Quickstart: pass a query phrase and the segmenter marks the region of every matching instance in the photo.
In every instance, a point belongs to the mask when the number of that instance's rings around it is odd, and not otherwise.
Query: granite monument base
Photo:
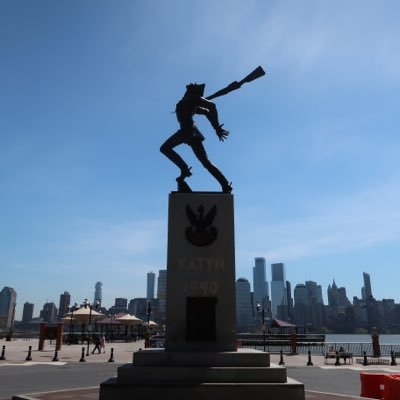
[[[303,384],[287,377],[286,368],[270,363],[269,354],[264,352],[248,349],[241,349],[237,351],[227,352],[169,352],[162,349],[147,349],[134,353],[133,363],[124,365],[118,368],[118,376],[102,383],[100,387],[100,400],[125,400],[133,398],[140,400],[146,400],[151,396],[160,396],[177,400],[243,400],[244,396],[260,396],[264,398],[284,400],[304,400],[305,396]]]

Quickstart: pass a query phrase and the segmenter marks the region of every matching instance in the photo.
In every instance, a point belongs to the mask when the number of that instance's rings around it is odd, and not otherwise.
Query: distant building
[[[96,304],[97,301],[99,305],[99,307],[101,307],[102,299],[102,286],[104,285],[100,281],[95,284],[94,300],[94,304]]]
[[[254,308],[257,309],[257,303],[259,309],[263,308],[266,310],[268,307],[269,296],[268,283],[266,279],[266,265],[265,258],[261,257],[255,257],[255,265],[253,268],[253,290],[254,304]]]
[[[249,281],[245,278],[239,278],[236,282],[236,305],[237,327],[237,332],[247,332],[252,329],[253,325],[253,312],[251,298],[250,285]]]
[[[157,297],[159,304],[159,312],[158,317],[159,315],[160,322],[165,323],[166,313],[166,298],[167,276],[167,271],[168,270],[164,269],[163,270],[159,270],[159,272],[157,284]]]
[[[373,297],[372,292],[370,277],[371,276],[367,273],[363,272],[364,287],[364,294],[365,298],[362,298],[367,301]]]
[[[25,302],[24,305],[23,309],[22,322],[24,323],[28,323],[33,319],[34,305],[33,303]]]
[[[52,324],[57,322],[57,317],[58,311],[56,305],[52,302],[48,303],[45,303],[42,310],[40,312],[40,317],[41,321],[46,322]]]
[[[147,316],[148,303],[148,299],[146,298],[135,298],[131,300],[130,299],[129,307],[128,309],[129,313],[134,315],[138,318],[142,319],[143,321],[147,321],[148,315]]]
[[[15,313],[15,310],[17,294],[13,288],[5,286],[0,292],[0,329],[9,329],[13,326]]]
[[[147,274],[147,299],[154,299],[155,297],[155,274],[154,272],[150,272],[148,273]]]
[[[271,274],[272,278],[271,283],[271,296],[272,318],[278,317],[278,306],[284,307],[285,305],[287,308],[287,293],[285,283],[286,283],[284,265],[283,263],[275,263],[271,265]],[[282,313],[282,310],[279,312]]]
[[[60,295],[60,299],[58,313],[58,319],[59,321],[63,318],[66,313],[68,313],[68,308],[70,304],[71,297],[69,293],[70,292],[64,291],[64,293]]]
[[[128,313],[128,302],[126,298],[115,298],[115,304],[109,308],[109,313],[114,314],[116,314],[124,312]]]

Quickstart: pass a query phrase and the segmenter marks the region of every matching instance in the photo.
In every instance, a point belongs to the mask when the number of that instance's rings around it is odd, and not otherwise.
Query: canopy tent
[[[133,326],[143,323],[143,321],[135,316],[128,313],[120,317],[114,319],[120,322],[124,325]]]

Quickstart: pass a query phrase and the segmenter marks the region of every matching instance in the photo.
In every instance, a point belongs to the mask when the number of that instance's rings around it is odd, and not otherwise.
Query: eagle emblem
[[[217,230],[212,224],[217,212],[216,204],[210,209],[206,215],[204,215],[204,206],[200,205],[197,209],[197,214],[187,204],[186,209],[186,214],[188,218],[191,225],[186,228],[185,233],[186,239],[192,244],[196,246],[206,246],[212,243],[216,240],[217,236]]]

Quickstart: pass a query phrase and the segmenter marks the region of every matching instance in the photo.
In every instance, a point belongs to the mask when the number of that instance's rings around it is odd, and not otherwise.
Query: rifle
[[[261,66],[259,66],[253,71],[239,82],[235,81],[231,83],[226,87],[222,89],[207,97],[205,99],[210,100],[217,97],[222,96],[240,88],[242,84],[247,83],[259,78],[264,75],[265,75],[265,72]]]

